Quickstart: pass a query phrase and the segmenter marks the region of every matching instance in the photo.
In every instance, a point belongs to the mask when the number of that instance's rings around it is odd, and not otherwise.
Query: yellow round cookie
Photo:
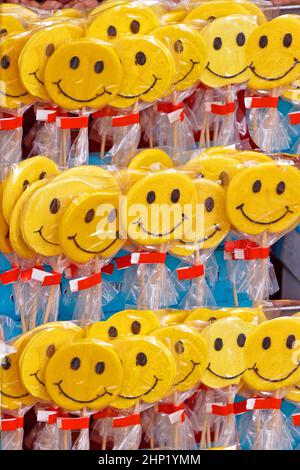
[[[128,166],[129,170],[148,170],[152,171],[168,169],[174,167],[173,162],[171,158],[167,153],[162,150],[158,148],[148,148],[150,149],[145,149],[136,154],[130,162]]]
[[[162,97],[170,88],[174,81],[175,73],[175,65],[171,54],[167,48],[159,41],[153,37],[138,35],[132,36],[125,36],[117,40],[114,44],[121,61],[124,73],[122,83],[116,97],[111,101],[111,105],[118,108],[127,108],[139,100],[150,102],[154,101]]]
[[[263,322],[267,320],[267,319],[262,309],[258,308],[236,307],[232,307],[234,308],[222,308],[221,311],[225,312],[230,315],[238,317],[247,322],[250,322],[254,324],[258,324]]]
[[[63,44],[78,38],[83,35],[83,30],[78,26],[71,24],[63,23],[41,29],[34,33],[23,48],[19,58],[19,72],[21,80],[26,89],[33,95],[43,100],[49,100],[49,96],[45,90],[44,81],[44,74],[46,63],[53,53]]]
[[[189,313],[187,310],[173,310],[165,309],[167,310],[161,309],[163,310],[156,311],[156,314],[162,327],[176,325],[184,322],[186,318]]]
[[[159,26],[159,22],[158,18],[151,8],[141,2],[134,2],[130,2],[121,4],[117,4],[100,12],[90,25],[87,33],[89,37],[93,37],[108,41],[112,41],[124,35],[146,34]]]
[[[117,352],[122,362],[124,373],[124,378],[122,386],[117,397],[112,401],[111,406],[115,408],[124,409],[133,407],[137,402],[142,401],[148,403],[153,403],[159,401],[170,391],[175,379],[176,372],[176,368],[174,359],[168,348],[161,342],[154,337],[140,336],[127,336],[114,343]]]
[[[243,5],[235,1],[208,1],[194,8],[185,16],[184,21],[187,22],[193,22],[200,21],[211,22],[218,18],[220,18],[236,14],[243,15],[249,15],[247,8]]]
[[[173,85],[174,85],[175,90],[181,91],[190,88],[198,82],[201,74],[207,62],[207,57],[206,46],[200,34],[188,26],[183,24],[178,25],[171,25],[162,27],[152,32],[152,34],[166,46],[170,51],[174,60],[176,69],[176,73]]]
[[[267,22],[267,19],[261,8],[258,5],[251,1],[243,0],[239,0],[239,3],[257,20],[257,25],[262,24]]]
[[[123,193],[127,193],[132,186],[134,184],[138,181],[145,176],[146,172],[145,170],[128,168],[123,168],[119,170],[117,170],[117,173],[113,176],[115,176],[117,180],[121,190]]]
[[[201,335],[187,325],[175,325],[162,328],[154,332],[153,335],[159,339],[170,351],[175,359],[176,369],[176,376],[174,382],[174,389],[178,391],[185,391],[191,389],[200,382],[202,375],[208,364],[208,350],[205,342]]]
[[[59,9],[54,12],[54,17],[58,17],[63,18],[67,17],[68,18],[81,18],[83,14],[81,10],[74,8],[66,8],[62,9]]]
[[[113,347],[109,344],[93,339],[74,340],[74,341],[61,347],[50,359],[45,374],[45,384],[47,392],[55,404],[65,409],[72,411],[80,410],[86,408],[97,410],[107,406],[119,392],[123,379],[123,370],[121,362]]]
[[[247,370],[243,378],[247,385],[256,390],[263,391],[272,391],[298,383],[300,381],[299,352],[298,344],[300,339],[300,324],[299,319],[290,317],[281,317],[262,323],[253,330],[249,335],[245,348],[245,355]]]
[[[89,178],[93,179],[99,179],[102,181],[101,186],[102,187],[109,190],[118,192],[120,189],[118,181],[118,173],[115,175],[113,171],[109,171],[102,167],[94,165],[80,165],[82,166],[73,167],[65,170],[59,174],[55,177],[55,181],[71,177],[81,177],[88,180]]]
[[[300,41],[298,33],[299,29],[299,20],[292,17],[279,17],[271,21],[261,25],[253,31],[246,45],[246,53],[247,61],[250,66],[251,74],[248,84],[249,88],[266,90],[271,89],[291,83],[297,79],[300,73]]]
[[[246,82],[250,77],[249,65],[251,61],[246,56],[246,45],[249,37],[256,26],[255,20],[250,17],[239,15],[234,15],[226,17],[218,18],[204,28],[201,32],[207,47],[207,53],[208,57],[206,66],[201,76],[201,81],[206,85],[214,88],[234,84]]]
[[[289,164],[272,162],[259,164],[245,169],[241,171],[230,181],[226,195],[226,209],[227,215],[233,226],[241,232],[253,235],[257,235],[267,231],[271,233],[276,233],[284,231],[295,224],[300,215],[300,175],[299,170]]]
[[[70,342],[83,336],[83,330],[74,324],[72,325],[68,324],[66,328],[61,326],[55,327],[45,328],[37,332],[31,338],[23,350],[19,361],[20,373],[22,382],[31,395],[41,400],[50,401],[51,399],[45,388],[45,371],[50,359],[59,348]]]
[[[216,155],[204,153],[201,152],[200,154],[189,161],[181,169],[192,178],[196,178],[203,177],[212,180],[216,182],[220,182],[222,185],[226,186],[233,176],[238,172],[241,167],[239,163],[235,158],[235,154],[230,155],[224,154]]]
[[[185,320],[185,323],[192,325],[198,326],[202,326],[202,322],[205,323],[210,323],[220,319],[229,317],[230,313],[224,309],[216,310],[205,308],[197,308],[190,313]]]
[[[0,183],[0,251],[5,254],[8,254],[12,252],[12,248],[10,244],[9,237],[9,227],[5,219],[4,218],[2,208],[2,202],[3,194],[4,182]]]
[[[46,157],[40,156],[36,156],[22,161],[16,164],[14,164],[5,182],[3,193],[2,208],[4,217],[7,223],[9,223],[12,211],[18,199],[26,188],[34,182],[48,177],[57,175],[59,171],[56,163]]]
[[[174,170],[158,171],[158,172],[146,176],[135,183],[128,191],[126,204],[122,205],[122,220],[126,227],[129,238],[138,243],[144,245],[158,245],[175,239],[182,238],[183,234],[190,229],[193,221],[197,199],[197,192],[195,187],[190,178]],[[187,208],[189,214],[184,213]]]
[[[11,16],[17,19],[22,22],[32,21],[38,18],[38,14],[32,10],[24,6],[19,4],[7,3],[1,3],[0,6],[0,13],[3,14]]]
[[[178,9],[167,11],[166,10],[161,18],[161,24],[164,25],[174,24],[178,23],[182,23],[186,15],[186,9],[184,8],[176,8]]]
[[[300,80],[295,80],[295,81],[288,85],[288,86],[285,90],[282,95],[282,97],[294,103],[295,104],[299,104],[300,102]]]
[[[18,19],[8,15],[4,14],[0,14],[0,38],[7,35],[8,34],[20,32],[24,31],[24,29],[21,23]]]
[[[119,204],[121,193],[98,191],[78,197],[72,202],[63,214],[59,228],[59,242],[65,255],[74,262],[79,263],[86,263],[91,259],[97,256],[103,258],[107,258],[111,257],[119,251],[126,242],[126,238],[122,238],[119,229]]]
[[[87,337],[99,339],[105,341],[112,342],[129,335],[147,335],[160,326],[160,324],[157,316],[153,311],[147,310],[139,311],[141,310],[125,310],[114,314],[110,318],[105,321],[97,322],[93,323],[88,329],[87,333]]]
[[[273,160],[271,157],[260,152],[254,151],[250,151],[244,150],[246,151],[237,151],[231,156],[236,159],[243,164],[247,165],[255,163],[272,162]]]
[[[119,58],[112,45],[95,39],[84,38],[75,40],[59,47],[51,56],[47,62],[44,75],[44,80],[46,91],[53,101],[58,105],[67,109],[73,110],[88,106],[91,108],[101,108],[111,101],[118,91],[122,80],[122,67]]]
[[[227,387],[231,385],[237,385],[241,380],[247,368],[244,351],[244,347],[247,342],[247,338],[254,326],[238,318],[228,317],[213,322],[201,332],[208,346],[208,366],[202,376],[202,382],[207,386],[213,388],[220,388]]]

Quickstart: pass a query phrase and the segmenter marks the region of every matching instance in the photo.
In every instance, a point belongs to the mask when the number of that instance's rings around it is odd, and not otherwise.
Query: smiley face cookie
[[[229,155],[215,154],[208,154],[204,152],[195,157],[186,163],[182,168],[183,171],[192,178],[206,178],[215,182],[219,182],[224,186],[226,186],[230,180],[239,170],[241,166],[235,158],[235,154]]]
[[[55,177],[55,181],[71,177],[80,177],[88,179],[90,178],[98,180],[99,178],[99,184],[101,184],[101,187],[112,191],[119,192],[120,190],[118,181],[119,171],[115,174],[111,171],[106,170],[106,169],[99,166],[93,165],[80,165],[82,166],[73,167],[65,170],[59,174]]]
[[[245,348],[245,355],[247,370],[243,377],[245,382],[253,389],[261,391],[272,391],[298,383],[300,381],[299,352],[297,342],[300,338],[300,324],[299,319],[290,317],[281,317],[265,322],[256,327],[249,335]]]
[[[73,340],[74,341],[61,347],[51,358],[46,369],[45,378],[46,389],[54,403],[63,408],[72,411],[80,410],[86,408],[97,410],[106,406],[118,395],[123,379],[123,370],[121,362],[113,347],[109,344],[92,339]]]
[[[114,343],[116,350],[120,357],[123,365],[124,373],[124,378],[122,386],[117,397],[112,401],[111,406],[115,408],[123,409],[130,408],[135,405],[138,401],[143,401],[147,403],[153,403],[164,397],[170,390],[174,381],[176,373],[175,363],[172,355],[166,346],[156,338],[144,336],[132,336],[126,337]]]
[[[7,35],[8,34],[20,32],[24,31],[24,29],[21,23],[18,19],[8,15],[2,14],[0,14],[0,38]]]
[[[118,55],[111,44],[92,39],[85,38],[76,40],[61,46],[51,56],[47,62],[45,70],[44,79],[45,87],[48,94],[55,103],[60,106],[67,109],[73,110],[88,106],[91,108],[101,108],[111,101],[118,91],[122,80],[122,67]]]
[[[205,342],[201,335],[187,325],[177,325],[175,326],[170,326],[157,330],[152,334],[156,337],[167,347],[174,356],[176,367],[176,375],[174,383],[175,390],[181,391],[185,391],[190,389],[200,382],[203,373],[207,366],[208,349]]]
[[[174,167],[173,162],[171,158],[167,153],[162,150],[158,148],[152,148],[150,149],[145,149],[136,154],[130,162],[128,166],[129,170],[146,170],[153,171],[162,170]]]
[[[176,90],[181,91],[191,87],[198,82],[201,74],[205,66],[207,61],[206,46],[201,35],[186,25],[181,24],[179,25],[173,25],[162,27],[152,32],[152,34],[166,46],[170,51],[174,60],[176,69],[176,73],[173,85]]]
[[[169,89],[174,81],[175,73],[175,65],[171,54],[167,48],[159,41],[153,37],[138,35],[127,36],[117,40],[114,45],[119,56],[122,64],[124,74],[122,83],[116,97],[111,101],[111,105],[118,108],[127,108],[139,100],[150,102],[154,101],[162,97]]]
[[[0,251],[5,254],[11,253],[12,249],[9,239],[9,227],[5,219],[4,218],[2,208],[2,203],[3,191],[4,183],[0,183]]]
[[[250,35],[256,26],[255,20],[250,17],[239,15],[233,15],[228,17],[218,18],[204,28],[201,32],[207,47],[207,53],[208,57],[206,66],[201,76],[201,81],[206,85],[214,88],[234,84],[246,82],[250,77],[249,67],[250,63],[246,56],[246,44]]]
[[[53,53],[63,44],[71,41],[80,37],[83,33],[82,29],[78,26],[66,23],[64,23],[44,28],[34,33],[24,47],[19,58],[19,72],[21,80],[26,89],[33,95],[44,100],[49,100],[49,96],[45,90],[44,81],[44,74],[46,63]]]
[[[202,376],[202,382],[207,386],[213,388],[220,388],[227,387],[231,385],[235,385],[239,383],[247,368],[244,353],[245,344],[247,344],[247,338],[253,328],[251,324],[244,321],[238,318],[228,317],[213,322],[202,331],[202,335],[206,342],[208,347],[208,366]]]
[[[235,1],[209,1],[192,9],[185,17],[184,21],[188,23],[191,22],[195,23],[199,21],[207,22],[211,22],[219,18],[237,14],[242,15],[249,15],[248,10],[242,4]]]
[[[288,164],[272,162],[273,163],[264,163],[244,169],[237,174],[231,181],[228,187],[226,195],[226,209],[227,215],[232,224],[241,232],[253,235],[258,235],[265,231],[272,233],[282,232],[295,224],[300,214],[300,189],[299,191],[300,173],[296,168]]]
[[[35,21],[38,17],[37,13],[32,10],[31,9],[19,4],[9,3],[1,3],[0,6],[0,14],[3,14],[11,16],[17,19],[22,22]]]

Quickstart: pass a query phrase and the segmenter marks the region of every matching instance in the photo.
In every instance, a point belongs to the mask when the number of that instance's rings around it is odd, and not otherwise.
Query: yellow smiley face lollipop
[[[120,360],[112,345],[92,339],[73,340],[74,341],[61,347],[50,359],[45,374],[45,384],[47,392],[55,404],[65,409],[72,411],[88,408],[96,410],[106,406],[118,395],[123,379],[123,368]]]
[[[152,34],[166,46],[170,51],[175,62],[176,72],[175,78],[173,84],[176,90],[181,91],[191,87],[198,82],[201,74],[207,62],[206,46],[201,35],[186,25],[181,24],[162,27],[152,32]]]
[[[190,178],[174,170],[167,170],[150,174],[139,180],[130,188],[127,194],[127,203],[122,206],[122,216],[123,223],[126,223],[128,236],[137,243],[144,245],[156,245],[180,238],[185,231],[187,221],[189,226],[193,219],[195,206],[197,199],[197,194],[196,189]],[[185,210],[188,210],[189,214],[185,214]]]
[[[247,43],[246,50],[247,60],[250,66],[251,74],[248,84],[250,88],[266,90],[289,84],[298,78],[300,71],[300,41],[298,32],[299,30],[299,20],[291,16],[280,17],[261,25],[253,31]]]
[[[153,333],[170,351],[174,356],[176,367],[176,375],[174,383],[175,390],[180,391],[185,391],[190,389],[199,383],[202,375],[207,366],[208,350],[205,342],[201,335],[187,325],[178,325],[174,326],[169,326],[158,330]]]
[[[197,178],[202,177],[216,182],[220,182],[222,185],[226,186],[230,180],[239,170],[242,167],[233,155],[222,155],[222,151],[219,155],[214,155],[203,153],[201,153],[197,156],[186,163],[182,168],[183,171],[192,178]]]
[[[29,8],[27,8],[24,6],[19,4],[9,3],[1,3],[0,6],[0,13],[2,14],[9,15],[17,19],[22,22],[34,21],[38,18],[38,14]]]
[[[300,173],[296,168],[289,164],[276,162],[259,164],[245,169],[239,172],[231,181],[228,187],[226,195],[226,209],[227,215],[232,224],[241,232],[253,235],[257,235],[267,231],[271,233],[276,233],[284,231],[295,224],[300,215]]]
[[[88,36],[101,39],[107,41],[112,41],[124,35],[146,34],[159,26],[159,22],[158,18],[152,9],[148,6],[140,2],[132,2],[114,5],[109,8],[105,9],[104,8],[92,22],[88,28]]]
[[[26,89],[33,95],[44,100],[50,100],[44,86],[44,73],[46,64],[49,58],[56,51],[58,47],[65,43],[78,38],[84,33],[79,26],[65,23],[44,28],[34,33],[24,47],[19,58],[19,72],[21,80]]]
[[[71,177],[76,177],[80,176],[84,179],[93,179],[100,180],[101,187],[112,191],[119,192],[120,188],[118,182],[119,171],[115,174],[99,166],[93,165],[80,165],[82,166],[73,167],[65,170],[55,177],[55,181]]]
[[[153,403],[164,397],[170,390],[175,379],[176,369],[174,359],[168,348],[161,342],[153,337],[141,336],[129,337],[125,337],[114,343],[117,353],[121,359],[124,371],[124,378],[122,386],[117,397],[112,401],[111,406],[115,408],[123,409],[130,408],[140,401],[148,403]]]
[[[145,149],[136,154],[130,162],[128,166],[129,170],[147,170],[151,171],[162,170],[174,167],[173,162],[169,155],[161,149],[157,148],[153,148],[149,149]]]
[[[298,344],[300,337],[300,323],[298,318],[282,317],[265,322],[256,327],[249,335],[245,348],[245,355],[247,370],[243,378],[246,383],[253,389],[261,391],[272,391],[295,384],[300,381],[299,353]]]
[[[250,35],[256,26],[255,20],[250,17],[239,15],[233,15],[228,17],[218,18],[204,28],[201,32],[207,47],[207,53],[208,57],[206,66],[201,76],[201,80],[204,84],[213,88],[218,87],[246,82],[250,76],[249,66],[250,64],[246,57],[246,44]]]
[[[51,160],[46,157],[40,156],[36,156],[22,161],[14,165],[7,178],[4,185],[2,205],[3,214],[6,221],[9,223],[12,211],[18,199],[26,188],[27,189],[33,182],[44,179],[48,177],[57,175],[59,172],[57,165]]]
[[[99,339],[104,341],[113,342],[125,336],[132,335],[147,335],[160,326],[160,324],[157,315],[153,312],[149,310],[145,310],[141,311],[137,310],[124,310],[112,315],[108,320],[94,323],[88,328],[87,337]]]
[[[218,18],[220,18],[236,14],[243,15],[249,15],[249,13],[245,6],[238,2],[234,1],[208,1],[192,9],[185,17],[184,21],[188,23],[189,22],[195,22],[200,21],[211,22]]]
[[[122,80],[122,67],[119,58],[112,45],[98,40],[86,38],[75,40],[60,47],[53,53],[47,62],[45,70],[44,79],[45,87],[48,94],[55,103],[60,106],[67,109],[73,110],[87,106],[94,108],[101,108],[111,101],[118,91]]]
[[[111,105],[118,108],[127,108],[139,100],[150,102],[154,101],[162,97],[169,89],[174,81],[175,73],[175,66],[174,61],[170,52],[162,43],[153,37],[138,35],[126,36],[117,40],[114,44],[121,61],[124,75],[121,85],[116,97],[111,101]]]
[[[4,183],[0,183],[0,251],[5,254],[11,253],[12,249],[9,239],[9,227],[5,219],[4,218],[2,208],[2,203],[3,191]]]
[[[24,29],[21,23],[18,19],[8,15],[2,14],[0,14],[0,37],[6,36],[8,34],[20,32],[24,31]]]
[[[227,387],[231,385],[237,385],[240,381],[247,368],[244,354],[245,344],[247,344],[247,338],[253,328],[251,324],[244,321],[238,318],[228,317],[213,322],[202,331],[202,335],[207,343],[208,351],[208,366],[202,376],[202,382],[207,386],[213,388],[220,388]]]
[[[119,229],[119,203],[120,193],[108,192],[95,192],[91,194],[84,195],[74,200],[66,210],[62,218],[59,229],[59,238],[60,244],[65,255],[74,262],[81,263],[85,263],[97,256],[104,258],[111,257],[120,250],[126,241],[126,238],[121,239]]]
[[[35,333],[25,347],[20,357],[19,365],[22,382],[31,395],[42,400],[49,401],[51,400],[45,388],[45,371],[50,359],[59,348],[70,342],[83,336],[83,330],[74,324],[72,325],[69,323],[66,328],[58,324],[55,328],[53,326]]]

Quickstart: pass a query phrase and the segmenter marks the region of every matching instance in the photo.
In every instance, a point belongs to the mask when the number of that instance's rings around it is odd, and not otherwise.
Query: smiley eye
[[[215,20],[217,18],[213,16],[209,16],[207,19],[208,22],[211,22]]]
[[[178,203],[178,202],[180,198],[180,190],[178,189],[174,189],[171,194],[171,199],[172,203]]]
[[[208,197],[205,201],[205,208],[207,212],[211,212],[214,208],[214,199],[212,197]]]
[[[108,36],[112,38],[112,37],[116,37],[117,35],[117,30],[115,26],[111,25],[110,25],[107,30],[107,32]]]
[[[245,334],[241,333],[242,334],[239,334],[237,339],[237,343],[239,347],[244,347],[246,341],[246,337]]]
[[[262,344],[262,348],[265,350],[269,349],[271,346],[271,338],[269,337],[265,337],[264,339],[263,337]]]
[[[85,221],[86,223],[90,223],[93,220],[95,213],[94,209],[89,209],[91,210],[88,210],[85,216]]]
[[[176,342],[174,347],[175,351],[177,354],[181,354],[185,352],[183,351],[185,350],[183,342],[180,340]]]
[[[241,32],[237,34],[236,38],[236,42],[239,47],[242,47],[245,43],[246,41],[245,34]]]
[[[259,47],[261,48],[265,48],[268,44],[268,37],[265,35],[264,35],[260,37],[259,42]]]
[[[10,60],[9,56],[5,55],[1,58],[1,67],[4,69],[8,69],[10,65]]]
[[[260,192],[262,185],[262,184],[260,180],[256,180],[253,184],[252,186],[252,190],[255,194],[256,193]]]
[[[55,346],[56,345],[52,344],[48,346],[46,353],[47,357],[50,358],[54,355],[55,351]]]
[[[130,25],[130,29],[133,34],[137,34],[140,30],[140,25],[139,21],[135,20],[133,20]]]
[[[94,69],[96,73],[102,73],[104,69],[104,62],[102,61],[97,61],[94,66]]]
[[[1,366],[2,366],[2,369],[7,370],[11,367],[11,362],[10,358],[6,356],[4,359],[4,361]]]
[[[39,180],[41,180],[45,178],[46,176],[46,172],[42,171],[44,172],[41,172],[39,176]]]
[[[216,338],[214,343],[214,347],[216,351],[220,351],[223,347],[223,342],[222,338]]]
[[[3,28],[0,30],[0,35],[3,36],[1,35],[6,35],[7,33],[7,29]]]
[[[115,209],[112,209],[110,213],[108,215],[108,219],[109,223],[111,223],[115,221],[117,216],[117,209],[113,208]]]
[[[47,57],[49,57],[54,53],[55,49],[54,45],[55,44],[52,43],[48,44],[45,50],[45,53]]]
[[[224,186],[228,185],[229,181],[229,177],[227,173],[224,171],[222,171],[219,176],[219,180],[220,180],[222,186]]]
[[[95,369],[96,374],[100,375],[101,374],[104,372],[105,368],[105,363],[101,361],[96,364]]]
[[[286,33],[283,39],[283,43],[284,47],[289,48],[291,46],[293,38],[292,39],[292,35],[291,33],[287,33],[287,35]]]
[[[80,63],[80,59],[76,56],[75,56],[71,58],[70,63],[70,68],[73,69],[77,69],[79,67]]]
[[[282,182],[279,182],[276,188],[276,193],[279,195],[283,194],[285,191],[286,187],[285,182],[281,181]]]
[[[131,326],[131,330],[133,334],[139,334],[141,330],[141,326],[140,322],[136,321],[134,321]]]
[[[208,320],[208,322],[213,322],[217,320],[217,318],[215,317],[210,317]]]
[[[146,62],[146,54],[145,56],[144,52],[140,51],[139,53],[138,51],[135,57],[135,64],[138,65],[144,65]]]
[[[294,335],[289,335],[286,341],[286,345],[288,349],[292,349],[294,348],[296,339]]]
[[[23,185],[23,190],[26,190],[29,186],[30,184],[28,180],[24,180]]]
[[[213,46],[215,50],[220,50],[222,46],[222,41],[221,37],[215,37],[213,42]]]
[[[50,211],[52,214],[56,214],[59,211],[60,207],[60,203],[59,199],[55,198],[51,201],[50,206]]]
[[[151,204],[155,201],[156,197],[155,192],[153,191],[149,191],[147,195],[147,201],[150,205]]]
[[[79,369],[81,364],[81,362],[79,358],[78,357],[74,357],[71,361],[71,364],[70,365],[72,370],[76,370],[75,371]]]
[[[136,359],[136,365],[145,366],[147,362],[147,356],[142,352],[141,352],[137,354]]]
[[[108,331],[108,336],[111,338],[116,338],[118,336],[118,332],[117,328],[116,328],[113,326],[111,326]]]
[[[175,52],[179,53],[183,52],[184,48],[182,41],[179,38],[174,44],[174,48]]]

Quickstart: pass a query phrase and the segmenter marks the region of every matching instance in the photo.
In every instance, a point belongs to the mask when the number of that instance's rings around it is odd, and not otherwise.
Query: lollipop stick
[[[202,148],[206,147],[205,138],[206,134],[206,130],[208,118],[206,111],[204,117],[204,118],[200,132],[199,141],[199,147]]]
[[[106,143],[106,131],[104,131],[101,138],[101,142],[100,157],[101,161],[103,159],[105,155]]]
[[[175,165],[177,165],[179,164],[178,145],[178,122],[177,120],[172,123],[173,148],[173,157]],[[175,90],[172,95],[172,104],[175,105],[176,105],[177,101],[177,93]]]
[[[50,291],[48,300],[44,316],[44,323],[48,323],[49,321],[50,315],[55,298],[57,290],[60,288],[56,285],[52,285],[50,289]],[[59,255],[57,260],[56,267],[55,271],[56,271],[60,272],[62,264],[63,259],[63,255]],[[55,321],[55,317],[50,320]]]
[[[261,259],[259,264],[261,268],[259,272],[259,277],[258,281],[259,281],[257,292],[257,296],[254,302],[255,306],[260,306],[262,302],[268,294],[267,284],[268,282],[268,258]],[[268,247],[268,233],[265,231],[262,236],[262,241],[261,245],[263,248]],[[255,284],[257,281],[257,279],[255,279],[255,271],[257,270],[254,270],[254,275],[253,279]]]

